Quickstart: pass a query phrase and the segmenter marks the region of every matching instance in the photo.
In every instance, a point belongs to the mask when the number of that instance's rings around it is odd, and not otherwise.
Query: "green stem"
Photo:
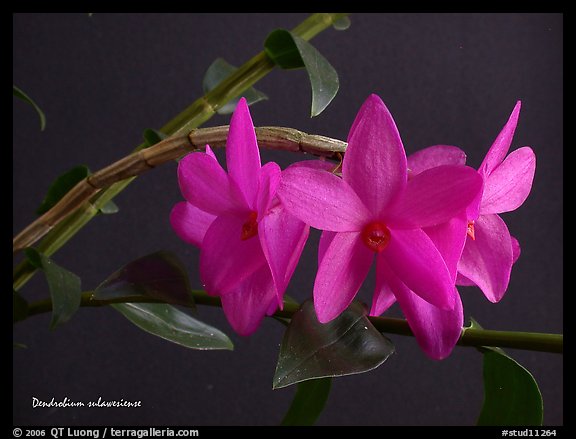
[[[265,52],[261,52],[248,61],[211,91],[197,100],[167,123],[159,130],[168,135],[187,132],[198,127],[212,117],[220,107],[230,100],[239,96],[271,71],[274,67],[274,63],[266,56]],[[78,210],[51,230],[35,248],[49,257],[64,245],[89,222],[98,212],[101,207],[125,189],[136,178],[133,177],[114,184],[97,194],[90,204]],[[310,39],[331,26],[335,21],[348,14],[338,13],[322,13],[311,15],[291,31],[305,40]],[[22,260],[15,268],[13,272],[13,287],[17,292],[33,275],[37,269],[26,260]],[[135,151],[139,150],[145,147],[144,143],[138,146]]]
[[[477,347],[485,346],[510,348],[555,353],[563,353],[563,334],[534,333],[488,330],[477,328],[464,328],[458,344],[462,346]],[[86,292],[82,294],[80,307],[99,307],[117,303],[164,303],[163,301],[145,296],[125,297],[104,300],[92,298],[93,292]],[[406,320],[397,318],[377,317],[368,317],[375,328],[381,332],[409,336],[414,336]],[[208,295],[205,291],[194,290],[192,293],[196,304],[217,307],[222,307],[220,298]],[[52,311],[52,299],[46,299],[41,301],[34,302],[29,304],[27,317]],[[274,317],[291,318],[301,305],[285,301],[284,309],[276,312]]]

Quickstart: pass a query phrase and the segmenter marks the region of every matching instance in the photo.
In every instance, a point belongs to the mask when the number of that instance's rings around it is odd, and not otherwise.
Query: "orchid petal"
[[[383,263],[377,268],[386,278],[390,288],[394,293],[418,344],[429,357],[436,360],[441,360],[449,355],[460,338],[463,324],[463,308],[461,300],[456,288],[452,286],[455,299],[454,309],[450,310],[443,310],[427,302],[410,290],[393,272],[387,265]]]
[[[452,218],[448,221],[439,225],[427,228],[424,230],[430,238],[442,256],[450,273],[453,280],[456,280],[458,262],[459,262],[466,241],[467,233],[467,225],[468,223],[466,214],[464,211]]]
[[[215,154],[209,145],[207,144],[205,148],[205,153],[209,156],[213,158],[214,160],[218,161],[218,160]]]
[[[420,229],[413,229],[409,230],[392,230],[389,245],[378,257],[383,257],[397,277],[411,290],[430,303],[443,309],[450,310],[454,305],[454,284],[449,271],[440,253],[430,238]]]
[[[403,145],[395,123],[388,109],[377,95],[371,94],[361,107],[356,117],[348,137],[348,145],[342,165],[342,171],[343,179],[352,187],[369,210],[374,214],[379,214],[396,196],[406,185],[407,176],[406,157]]]
[[[456,278],[456,285],[461,286],[476,286],[476,285],[473,281],[469,279],[465,276],[458,272]]]
[[[495,168],[491,174],[487,177],[480,207],[480,214],[500,213],[512,211],[518,208],[526,199],[530,192],[535,172],[536,160],[534,153],[530,147],[524,147],[511,152],[501,164]]]
[[[221,297],[222,307],[229,322],[235,331],[242,336],[246,336],[250,335],[256,331],[264,317],[276,304],[276,294],[270,271],[266,265],[249,276],[235,288],[232,292]]]
[[[498,302],[503,296],[508,286],[513,260],[513,253],[511,237],[505,222],[496,214],[482,215],[475,221],[475,240],[467,239],[458,268],[459,272],[477,285],[491,302]]]
[[[255,203],[258,190],[261,164],[256,135],[250,113],[245,98],[241,98],[232,116],[226,146],[226,159],[228,172],[231,178],[242,192],[246,201],[251,209],[255,210]]]
[[[278,190],[277,195],[290,213],[311,226],[323,230],[329,230],[339,232],[357,231],[362,228],[370,214],[352,188],[343,180],[328,172],[302,167],[284,169],[282,176],[282,181]]]
[[[401,228],[429,227],[445,222],[463,210],[477,197],[482,185],[482,180],[479,174],[472,168],[465,166],[446,166],[442,165],[425,171],[413,177],[408,183],[402,197],[391,207],[386,219],[390,226]]]
[[[362,241],[360,233],[354,232],[347,233],[337,233],[324,255],[318,270],[314,286],[314,304],[318,320],[322,323],[327,323],[342,313],[352,301],[368,273],[373,259],[374,253],[367,248]]]
[[[238,216],[224,215],[217,218],[210,226],[205,234],[200,255],[200,275],[207,292],[214,295],[223,295],[236,289],[239,283],[267,263],[263,253],[259,239],[255,236],[245,240],[241,240],[242,230],[245,220]],[[250,213],[245,213],[247,219]]]
[[[455,304],[453,310],[443,310],[430,304],[405,287],[396,289],[398,302],[404,314],[420,348],[431,358],[435,360],[441,360],[449,356],[461,336],[463,323],[463,307],[459,294],[455,290]]]
[[[271,271],[278,297],[278,303],[281,309],[283,306],[282,298],[298,262],[309,234],[309,226],[289,214],[282,206],[278,206],[261,219],[258,226],[259,236],[263,251]]]
[[[424,171],[438,166],[445,165],[463,166],[466,162],[466,155],[463,150],[455,146],[445,145],[435,145],[423,149],[416,152],[407,157],[407,163],[409,176],[412,177]]]
[[[187,201],[203,211],[216,215],[240,208],[243,205],[234,196],[230,186],[228,177],[223,169],[213,157],[207,154],[201,152],[197,152],[186,155],[178,164],[178,179],[181,191]]]
[[[491,174],[494,169],[504,160],[509,150],[517,124],[521,107],[521,101],[518,101],[515,106],[507,122],[495,140],[485,157],[479,169],[482,174],[486,176]]]
[[[377,255],[376,260],[376,278],[374,294],[371,308],[369,316],[378,316],[384,313],[391,306],[396,302],[396,298],[388,282],[391,272],[388,267],[380,268],[384,265],[386,265],[385,258],[381,257],[381,255]]]
[[[521,252],[521,248],[519,242],[515,237],[511,236],[512,249],[513,261],[513,265],[517,261],[520,256]]]
[[[323,231],[320,237],[318,249],[318,267],[321,264],[327,249],[330,245],[335,236],[336,236],[337,232]]]
[[[178,202],[173,208],[170,215],[170,222],[172,227],[178,236],[187,243],[200,247],[206,232],[209,227],[216,218],[214,215],[205,212],[186,202]]]
[[[261,218],[266,215],[267,211],[270,207],[274,198],[281,179],[281,168],[274,162],[268,162],[261,169],[259,187],[257,198],[257,206],[258,216]]]

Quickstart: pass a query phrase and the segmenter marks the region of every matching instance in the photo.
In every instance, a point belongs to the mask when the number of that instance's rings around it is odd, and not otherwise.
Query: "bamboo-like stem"
[[[190,132],[212,117],[219,108],[231,99],[238,97],[274,68],[274,64],[263,51],[253,57],[211,91],[194,102],[160,129],[164,133],[171,136]],[[35,236],[34,243],[38,240],[40,236],[45,236],[36,248],[43,253],[49,256],[60,248],[92,219],[99,212],[100,208],[122,191],[133,181],[134,177],[130,177],[114,184],[99,192],[63,221],[56,225],[38,223],[25,232],[31,236]],[[334,22],[347,14],[343,13],[318,13],[310,16],[292,30],[294,34],[306,40],[310,39],[331,26]],[[13,285],[16,290],[20,289],[34,274],[35,268],[25,260],[15,267],[13,274]],[[23,241],[18,241],[16,247],[13,241],[13,248],[24,248]],[[147,145],[143,143],[137,147],[135,151],[142,149]]]
[[[136,151],[87,177],[78,183],[57,203],[48,211],[28,226],[13,239],[13,252],[16,252],[34,244],[52,228],[72,214],[99,191],[123,180],[137,176],[155,167],[179,158],[189,152],[203,149],[207,143],[214,147],[224,147],[228,136],[229,126],[220,126],[193,130],[187,136],[175,135],[149,148]],[[260,127],[255,129],[259,145],[274,149],[308,153],[318,156],[334,158],[338,154],[344,153],[347,145],[342,141],[318,135],[311,135],[291,128],[279,127]]]
[[[503,347],[526,350],[554,353],[563,353],[563,334],[557,334],[486,330],[481,328],[464,328],[457,344],[461,346],[476,347],[488,346],[495,347]],[[160,300],[145,296],[139,296],[109,299],[93,299],[93,292],[86,292],[82,294],[80,307],[99,307],[117,303],[166,303]],[[398,318],[378,317],[369,316],[369,320],[379,332],[408,336],[414,336],[406,320]],[[208,295],[205,291],[193,290],[192,294],[194,298],[195,304],[217,307],[222,307],[220,298]],[[52,302],[50,298],[29,304],[27,317],[52,311]],[[285,302],[283,309],[276,312],[273,316],[290,319],[298,309],[300,305],[292,302]]]

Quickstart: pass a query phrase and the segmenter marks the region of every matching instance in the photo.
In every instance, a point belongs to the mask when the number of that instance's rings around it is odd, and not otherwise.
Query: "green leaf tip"
[[[341,16],[334,21],[332,25],[335,30],[341,31],[346,30],[350,27],[351,23],[350,17],[346,16]]]

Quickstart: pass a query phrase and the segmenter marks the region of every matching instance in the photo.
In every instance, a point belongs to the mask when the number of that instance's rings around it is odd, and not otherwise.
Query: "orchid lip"
[[[250,239],[258,234],[257,212],[253,211],[249,215],[247,221],[243,224],[241,232],[241,240],[244,241]]]
[[[388,245],[390,241],[391,237],[390,231],[386,225],[382,222],[378,221],[374,221],[366,225],[361,232],[361,236],[362,240],[367,247],[371,250],[378,253],[384,250]]]

